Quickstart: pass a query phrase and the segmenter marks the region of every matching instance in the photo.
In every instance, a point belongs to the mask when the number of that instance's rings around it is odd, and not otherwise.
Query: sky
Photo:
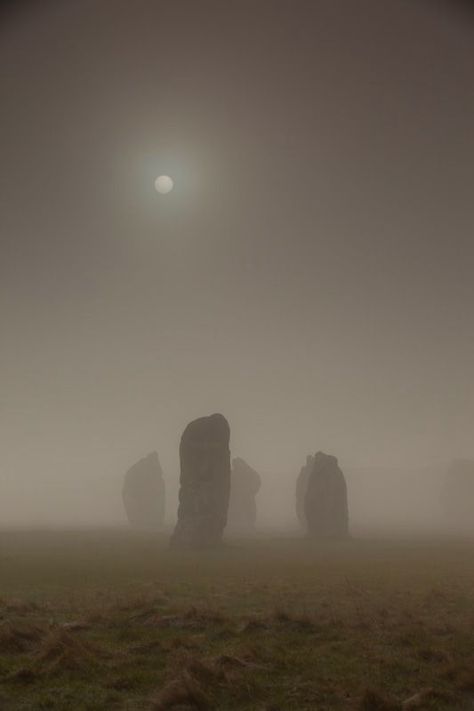
[[[322,450],[337,456],[342,468],[435,466],[454,457],[473,457],[474,383],[473,282],[474,252],[474,20],[467,3],[402,0],[180,0],[82,0],[45,1],[3,4],[0,16],[0,292],[0,515],[5,520],[33,521],[103,514],[103,482],[120,482],[127,467],[156,448],[173,492],[179,476],[178,443],[189,420],[218,410],[230,420],[232,452],[263,473],[273,499],[290,508],[295,479],[308,453]],[[171,174],[176,186],[170,195],[158,196],[152,183],[159,174]]]

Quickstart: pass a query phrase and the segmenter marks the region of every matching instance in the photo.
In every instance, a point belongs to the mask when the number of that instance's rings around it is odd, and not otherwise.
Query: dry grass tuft
[[[310,632],[315,629],[315,624],[312,618],[307,614],[302,614],[294,613],[284,609],[276,608],[271,616],[270,620],[274,622],[274,623],[290,625],[299,631],[303,632],[305,631]]]
[[[164,615],[155,612],[147,617],[143,622],[146,626],[159,627],[169,627],[182,628],[194,630],[203,630],[212,625],[220,625],[226,622],[227,618],[219,612],[205,608],[192,607],[178,614]]]
[[[33,669],[37,674],[44,673],[53,673],[67,670],[74,671],[78,671],[86,669],[98,663],[100,657],[105,655],[102,651],[89,643],[80,640],[64,628],[59,628],[52,631],[44,640],[33,662]]]
[[[393,702],[379,692],[368,688],[361,700],[358,711],[401,711],[401,705]]]
[[[428,688],[421,690],[407,699],[402,703],[402,711],[411,711],[414,709],[419,709],[423,708],[428,700],[435,697],[434,689]]]
[[[30,613],[36,612],[40,610],[40,606],[36,603],[32,601],[26,601],[16,598],[11,598],[13,599],[1,600],[0,606],[5,608],[7,612],[12,613],[19,616],[24,616]]]
[[[222,654],[215,659],[214,662],[215,666],[219,669],[229,670],[230,669],[234,670],[238,669],[242,670],[246,669],[250,669],[267,671],[269,667],[264,665],[258,664],[252,660],[241,657],[232,656],[227,654]]]
[[[192,655],[186,655],[179,661],[183,671],[179,678],[173,680],[154,698],[152,708],[156,711],[161,711],[186,704],[192,708],[202,710],[215,707],[211,702],[212,694],[220,688],[234,687],[247,667],[257,666],[242,659],[223,654],[213,659],[204,660]]]
[[[268,629],[268,625],[262,620],[256,617],[251,617],[240,626],[237,631],[240,634],[244,634],[257,632],[262,631]]]
[[[426,704],[432,699],[438,697],[432,688],[427,688],[419,691],[411,696],[402,703],[393,702],[379,692],[372,690],[366,691],[359,707],[359,711],[413,711],[416,709],[421,709],[426,708]]]
[[[164,652],[165,647],[161,640],[152,640],[143,643],[139,643],[129,647],[128,652],[133,655],[146,655],[155,654],[159,652]]]
[[[36,625],[24,624],[14,624],[9,621],[5,621],[0,624],[0,650],[4,653],[22,653],[28,651],[42,640],[47,631],[43,628]]]
[[[185,672],[200,683],[207,686],[214,684],[221,678],[221,675],[218,668],[214,665],[212,661],[205,661],[193,656],[188,659],[185,668]]]
[[[153,700],[151,705],[152,711],[166,711],[183,705],[199,711],[207,711],[212,708],[210,700],[203,690],[189,672],[185,671],[182,676],[166,685],[162,691],[157,694]]]
[[[459,671],[456,680],[456,686],[458,690],[464,692],[474,694],[474,665],[473,667],[465,668]]]
[[[201,608],[196,606],[192,606],[184,612],[183,617],[188,620],[192,620],[207,624],[222,624],[227,621],[226,616],[221,612],[214,609],[206,608]]]
[[[273,612],[271,616],[271,620],[278,623],[286,623],[290,622],[292,618],[287,610],[279,608],[276,608]]]

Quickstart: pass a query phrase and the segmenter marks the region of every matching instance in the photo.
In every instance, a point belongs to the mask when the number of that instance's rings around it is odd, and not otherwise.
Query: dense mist
[[[183,0],[177,2],[67,0],[8,5],[0,26],[0,334],[0,525],[125,525],[121,491],[125,470],[151,451],[158,451],[167,489],[166,523],[174,526],[179,482],[179,439],[188,422],[199,416],[222,411],[231,426],[231,456],[242,457],[263,476],[257,499],[259,528],[296,528],[295,481],[307,455],[320,450],[336,455],[346,476],[353,530],[449,530],[442,502],[445,472],[453,459],[474,457],[473,210],[474,118],[472,17],[464,5],[404,0],[318,0],[314,2]],[[168,196],[157,195],[153,182],[160,173],[172,176],[176,187]]]

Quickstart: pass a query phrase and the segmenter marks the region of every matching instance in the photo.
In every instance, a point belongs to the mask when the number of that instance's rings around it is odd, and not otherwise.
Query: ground
[[[166,536],[125,531],[39,532],[0,531],[0,710],[48,709],[55,710],[201,710],[288,711],[432,709],[474,710],[474,542],[447,540],[360,540],[314,545],[294,537],[272,536],[251,540],[230,540],[224,548],[199,554],[168,551]]]

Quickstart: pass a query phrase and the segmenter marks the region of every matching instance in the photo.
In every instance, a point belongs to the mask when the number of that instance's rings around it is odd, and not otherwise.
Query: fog
[[[474,459],[473,202],[474,49],[472,16],[464,4],[394,0],[236,1],[65,0],[5,4],[0,25],[0,526],[126,525],[120,491],[126,470],[149,451],[158,450],[167,486],[167,525],[174,524],[179,480],[179,442],[186,423],[199,416],[222,411],[231,425],[231,455],[242,457],[263,476],[258,499],[259,529],[295,528],[295,480],[308,454],[321,450],[336,455],[347,479],[352,530],[448,530],[440,499],[446,470],[453,458]],[[170,195],[156,195],[154,179],[168,173],[176,184]]]

